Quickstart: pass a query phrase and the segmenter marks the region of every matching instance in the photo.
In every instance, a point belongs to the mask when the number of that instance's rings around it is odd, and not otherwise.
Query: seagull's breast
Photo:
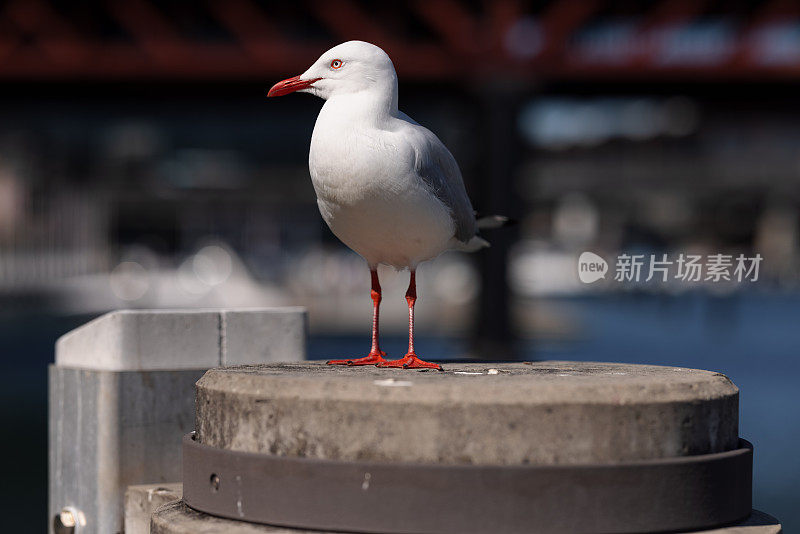
[[[364,198],[379,196],[406,186],[408,168],[413,168],[413,154],[403,150],[392,142],[392,136],[373,129],[349,128],[343,128],[333,132],[321,132],[318,136],[316,128],[312,139],[309,157],[309,167],[312,179],[318,198],[344,205],[361,202]]]
[[[427,190],[422,180],[416,175],[414,148],[403,140],[401,133],[356,124],[340,125],[327,123],[321,113],[312,137],[309,159],[309,167],[321,214],[335,235],[372,264],[384,263],[398,267],[414,267],[420,262],[434,257],[447,249],[455,231],[453,220],[446,206]]]

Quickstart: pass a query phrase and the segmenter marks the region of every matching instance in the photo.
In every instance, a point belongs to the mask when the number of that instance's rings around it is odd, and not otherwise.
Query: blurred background
[[[270,3],[251,0],[210,0],[201,2],[14,0],[0,3],[0,355],[3,443],[14,462],[4,471],[3,502],[23,532],[46,520],[46,369],[57,337],[100,313],[117,308],[306,305],[310,314],[310,357],[322,359],[366,355],[371,314],[366,263],[336,240],[318,214],[307,168],[308,144],[321,101],[305,94],[266,101],[266,90],[278,80],[301,73],[327,48],[353,38],[380,44],[391,55],[400,77],[400,108],[439,135],[458,160],[476,210],[518,218],[518,226],[486,234],[494,247],[474,255],[448,253],[419,269],[418,348],[423,358],[554,359],[634,362],[705,368],[726,373],[741,389],[741,435],[755,443],[754,506],[780,518],[788,533],[800,528],[798,501],[800,421],[800,268],[800,3],[783,1],[498,1],[434,0],[385,4],[348,0]],[[577,281],[577,256],[588,249],[612,262],[618,254],[762,254],[757,283],[616,283],[610,278],[588,286]],[[406,352],[406,274],[382,269],[384,348],[395,358]]]

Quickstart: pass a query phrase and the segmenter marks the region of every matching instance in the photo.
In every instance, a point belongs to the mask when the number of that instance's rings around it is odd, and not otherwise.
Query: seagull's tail
[[[516,223],[516,221],[508,217],[497,215],[492,215],[488,216],[479,216],[476,220],[476,225],[478,230],[487,229],[495,229],[511,225]],[[475,252],[483,248],[491,247],[490,243],[477,234],[467,242],[463,242],[453,238],[452,248],[466,252]]]
[[[491,246],[489,242],[477,235],[476,235],[466,242],[459,241],[454,238],[452,248],[465,252],[475,252],[483,248],[486,248]]]
[[[490,215],[486,216],[478,216],[476,220],[478,229],[495,229],[515,224],[516,220],[500,215]]]

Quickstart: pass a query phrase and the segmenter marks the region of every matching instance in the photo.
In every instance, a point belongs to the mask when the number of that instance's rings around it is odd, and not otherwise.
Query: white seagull
[[[476,234],[479,227],[499,226],[507,219],[500,217],[476,218],[455,159],[438,137],[398,109],[398,80],[392,61],[380,47],[361,41],[349,41],[329,49],[303,74],[278,82],[268,92],[269,97],[303,91],[326,100],[317,118],[310,145],[309,168],[321,215],[336,236],[366,260],[371,271],[373,310],[371,350],[365,358],[332,360],[328,364],[375,365],[382,367],[427,368],[441,369],[440,365],[418,359],[414,349],[414,306],[416,298],[415,270],[421,262],[429,260],[450,249],[475,251],[489,244]],[[409,311],[409,352],[402,359],[387,361],[379,346],[378,323],[381,292],[377,271],[379,263],[410,270],[410,282],[406,295]]]

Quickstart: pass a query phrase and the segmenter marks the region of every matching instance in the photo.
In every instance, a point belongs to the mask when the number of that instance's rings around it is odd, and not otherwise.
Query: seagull
[[[471,252],[490,245],[478,233],[478,229],[501,226],[508,218],[496,216],[477,219],[467,194],[457,162],[437,136],[398,109],[398,79],[391,59],[380,47],[362,41],[349,41],[331,48],[302,74],[279,82],[268,91],[268,98],[296,92],[310,93],[325,100],[315,124],[310,144],[309,169],[320,213],[332,232],[345,244],[365,259],[371,272],[371,297],[373,302],[372,341],[369,354],[362,358],[327,361],[333,365],[376,365],[380,367],[425,368],[443,370],[439,364],[424,361],[417,356],[414,345],[414,308],[417,297],[415,275],[418,265],[452,249]],[[408,353],[399,360],[386,360],[379,344],[379,315],[381,291],[377,268],[379,263],[410,271],[410,282],[405,296],[409,315]]]

